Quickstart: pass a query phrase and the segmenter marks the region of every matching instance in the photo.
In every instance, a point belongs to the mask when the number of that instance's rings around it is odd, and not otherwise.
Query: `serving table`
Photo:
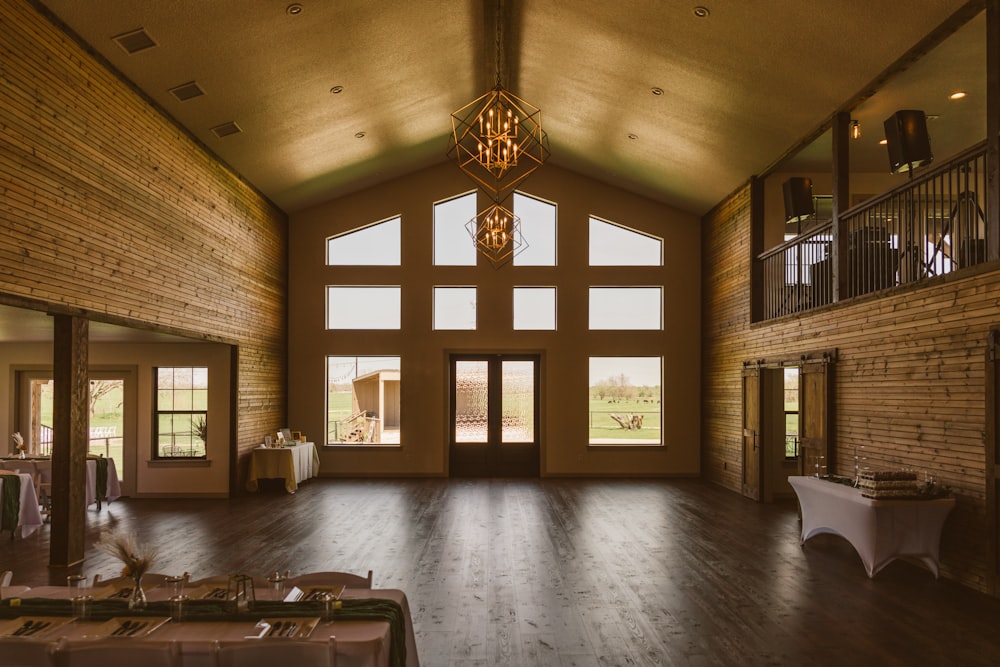
[[[252,450],[246,487],[250,491],[256,491],[259,485],[258,480],[268,478],[283,478],[285,488],[288,493],[294,493],[302,481],[318,476],[320,463],[315,444],[311,442],[304,442],[293,446],[273,447],[259,447]]]
[[[12,530],[12,538],[15,534],[25,538],[32,534],[42,526],[43,522],[32,475],[27,473],[15,473],[13,474],[0,474],[0,527]],[[11,484],[10,478],[16,477],[20,481],[17,502],[17,518],[13,519],[4,516],[5,495],[4,490],[4,483]],[[7,511],[14,512],[12,508]]]
[[[420,667],[407,599],[403,591],[395,589],[345,589],[341,596],[342,608],[335,611],[332,621],[320,620],[308,636],[307,641],[326,642],[330,636],[336,636],[337,667]],[[176,640],[180,646],[183,667],[214,667],[214,641],[258,641],[257,621],[262,618],[284,618],[319,617],[323,613],[316,603],[286,603],[269,599],[273,593],[267,589],[257,591],[255,610],[231,614],[220,612],[224,604],[196,600],[188,601],[185,619],[164,623],[148,634],[121,638],[123,642]],[[96,599],[91,603],[91,618],[59,626],[50,633],[43,632],[24,640],[51,642],[63,637],[72,640],[92,638],[105,627],[109,618],[160,619],[169,615],[168,599],[170,592],[165,587],[147,588],[148,608],[142,612],[129,612],[125,601]],[[7,619],[69,614],[68,589],[59,585],[25,589],[13,607],[11,598],[0,601],[0,627]],[[92,589],[93,596],[100,599],[103,589]],[[402,637],[392,635],[394,626]]]
[[[873,499],[864,497],[859,489],[847,485],[807,476],[793,476],[788,478],[798,498],[801,514],[801,545],[817,534],[828,533],[842,536],[850,542],[860,556],[870,579],[894,559],[903,557],[914,558],[922,563],[938,578],[940,537],[946,519],[956,503],[955,498],[917,499]]]

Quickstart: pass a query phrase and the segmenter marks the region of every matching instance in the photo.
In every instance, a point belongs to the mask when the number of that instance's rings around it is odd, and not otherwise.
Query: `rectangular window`
[[[556,287],[513,287],[513,330],[556,330]]]
[[[154,438],[156,449],[154,457],[159,459],[180,458],[206,458],[207,452],[208,422],[208,369],[204,367],[161,367],[156,369],[156,386],[154,412]]]
[[[397,286],[327,286],[327,329],[355,329],[359,330],[372,329],[385,330],[400,329],[401,315],[401,288]]]
[[[473,287],[434,287],[434,330],[475,330],[477,325],[477,289]]]
[[[400,358],[396,356],[327,356],[327,433],[326,444],[331,445],[347,445],[400,444]]]
[[[662,330],[662,287],[590,287],[589,292],[589,329],[594,330]]]
[[[589,403],[589,445],[662,445],[661,428],[661,393],[662,357],[591,357],[589,361],[590,374]]]

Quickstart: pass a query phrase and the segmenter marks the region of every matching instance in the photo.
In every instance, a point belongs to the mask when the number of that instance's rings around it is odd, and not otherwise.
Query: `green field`
[[[643,441],[661,441],[661,405],[652,398],[649,403],[641,400],[623,400],[613,403],[598,399],[592,399],[589,404],[589,437],[590,441],[606,439]],[[332,442],[334,437],[335,421],[350,415],[352,407],[351,392],[328,392],[328,442]],[[638,430],[627,430],[622,428],[610,417],[610,413],[625,414],[641,414],[643,418],[642,428]]]
[[[640,400],[622,400],[612,403],[607,400],[591,399],[589,407],[589,437],[590,441],[606,439],[647,441],[652,440],[661,441],[661,404],[654,399],[647,403]],[[628,430],[623,428],[609,416],[612,412],[620,415],[631,414],[639,414],[643,416],[642,428],[637,430]]]

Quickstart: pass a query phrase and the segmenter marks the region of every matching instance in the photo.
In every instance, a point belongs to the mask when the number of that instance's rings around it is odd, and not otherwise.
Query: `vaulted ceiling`
[[[563,0],[505,0],[499,12],[496,0],[157,0],[37,0],[201,142],[288,213],[444,160],[452,112],[494,86],[499,45],[502,80],[511,91],[540,108],[552,148],[551,162],[700,215],[816,129],[847,101],[867,97],[866,87],[905,53],[962,7],[966,0],[941,0],[902,4],[895,0],[618,0],[612,3]],[[872,138],[881,137],[881,121],[898,108],[923,108],[949,122],[969,124],[944,106],[953,88],[984,87],[981,32],[952,46],[975,65],[956,65],[949,55],[932,79],[915,65],[908,71],[918,82],[869,104],[871,117],[863,121]],[[129,54],[115,38],[142,29],[155,45]],[[182,101],[171,90],[193,81],[204,94]],[[948,151],[946,133],[943,123],[932,130],[937,155]],[[970,95],[963,112],[978,120],[986,100]],[[220,138],[212,129],[234,122],[241,132]],[[878,169],[886,170],[885,153],[870,149]]]

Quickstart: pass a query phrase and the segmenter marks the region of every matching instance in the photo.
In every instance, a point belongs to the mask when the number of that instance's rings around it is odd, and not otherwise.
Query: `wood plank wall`
[[[749,185],[718,206],[703,222],[703,473],[709,479],[735,491],[740,490],[741,458],[741,362],[756,359],[780,359],[808,352],[838,349],[838,360],[834,367],[834,450],[836,474],[854,475],[854,449],[863,447],[870,466],[878,468],[912,468],[954,488],[959,502],[947,525],[942,544],[942,575],[985,593],[988,527],[985,521],[985,353],[989,329],[1000,326],[1000,273],[995,265],[984,265],[873,296],[768,323],[750,325],[750,301],[750,190]]]
[[[242,455],[285,420],[287,216],[217,159],[23,0],[6,0],[0,4],[0,288],[8,303],[29,302],[75,308],[92,317],[140,323],[239,345],[238,449]]]

